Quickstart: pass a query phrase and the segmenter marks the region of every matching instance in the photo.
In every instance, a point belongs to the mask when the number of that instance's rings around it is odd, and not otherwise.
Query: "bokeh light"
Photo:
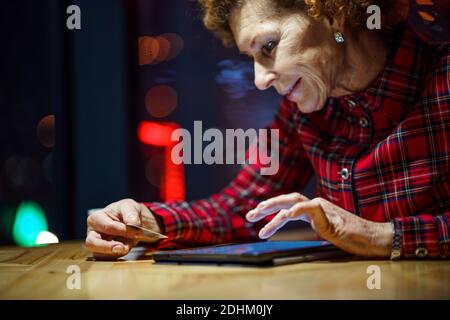
[[[180,127],[174,123],[166,122],[156,122],[144,121],[140,123],[137,131],[138,139],[143,143],[149,145],[161,147],[167,147],[175,143],[171,141],[171,135],[173,131]]]
[[[158,42],[159,46],[159,52],[154,62],[154,63],[158,63],[164,61],[168,58],[171,51],[171,45],[169,41],[165,38],[161,36],[159,36],[155,38]]]
[[[143,36],[145,37],[141,37],[138,39],[139,53],[139,65],[144,65],[153,63],[157,58],[159,53],[160,49],[159,43],[157,39],[153,37]]]
[[[34,244],[39,245],[54,244],[59,243],[59,241],[58,237],[54,234],[48,231],[41,231],[38,235]]]
[[[172,87],[165,85],[158,85],[151,88],[147,93],[145,99],[145,105],[148,112],[152,116],[157,118],[161,118],[167,116],[174,111],[176,107],[178,98],[176,91]]]
[[[41,231],[47,231],[47,223],[46,219],[45,214],[41,207],[38,203],[34,202],[22,202],[17,209],[16,216],[13,227],[13,239],[19,246],[23,246],[27,247],[36,245],[36,240],[38,236]]]
[[[154,186],[160,188],[161,186],[162,181],[164,172],[164,155],[156,155],[147,161],[145,169],[145,175],[148,182]]]
[[[177,57],[182,51],[184,46],[184,42],[181,36],[175,33],[165,33],[156,37],[147,36],[139,37],[138,40],[139,65],[144,66],[142,65],[156,64],[165,61],[169,61]]]
[[[46,116],[40,120],[37,126],[37,135],[38,139],[42,145],[48,148],[50,148],[54,147],[55,142],[54,131],[55,123],[55,119],[54,115],[48,115]]]
[[[416,0],[416,3],[419,5],[434,5],[433,1],[429,0]]]
[[[166,59],[168,61],[178,56],[183,49],[184,45],[184,42],[181,36],[175,33],[165,33],[160,36],[164,38],[170,43],[170,51]]]
[[[3,169],[5,174],[9,181],[10,186],[14,189],[30,188],[35,186],[39,182],[40,176],[40,172],[39,167],[36,161],[31,158],[27,157],[12,156],[6,160],[5,164]]]
[[[430,13],[423,11],[418,11],[418,13],[422,19],[426,21],[431,22],[435,21],[435,18]]]

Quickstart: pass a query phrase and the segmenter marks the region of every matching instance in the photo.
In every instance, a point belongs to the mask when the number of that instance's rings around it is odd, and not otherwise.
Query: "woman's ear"
[[[342,32],[340,33],[344,33],[345,29],[345,16],[342,14],[336,17],[329,18],[329,22],[332,29],[332,30]]]

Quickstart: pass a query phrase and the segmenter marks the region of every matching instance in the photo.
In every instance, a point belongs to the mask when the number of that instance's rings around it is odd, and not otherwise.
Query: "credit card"
[[[143,232],[143,236],[141,240],[141,241],[146,242],[153,243],[159,240],[168,238],[168,237],[164,235],[154,231],[150,230],[139,225],[132,224],[128,224],[126,225],[132,228],[137,229],[144,231]]]

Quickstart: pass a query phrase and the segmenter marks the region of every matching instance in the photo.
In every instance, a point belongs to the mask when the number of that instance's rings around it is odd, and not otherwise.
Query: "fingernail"
[[[252,210],[248,212],[246,216],[247,218],[251,218],[250,219],[255,217],[255,215],[254,210]]]
[[[266,236],[267,232],[268,231],[264,228],[260,230],[259,235],[260,238],[264,238]]]
[[[120,254],[124,253],[124,249],[125,250],[123,246],[119,245],[117,245],[112,248],[112,252],[116,254]]]

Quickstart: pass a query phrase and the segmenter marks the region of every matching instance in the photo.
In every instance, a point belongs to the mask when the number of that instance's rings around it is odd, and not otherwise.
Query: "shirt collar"
[[[385,37],[387,44],[390,49],[386,65],[380,73],[370,85],[364,90],[360,92],[336,98],[329,98],[325,112],[325,116],[331,116],[331,110],[338,106],[351,112],[353,102],[362,104],[364,108],[370,111],[374,111],[386,105],[386,102],[395,100],[404,106],[411,104],[417,95],[421,85],[424,84],[420,80],[423,76],[429,58],[427,55],[426,44],[421,41],[410,27],[406,24],[403,24],[392,33]],[[396,117],[403,112],[400,110],[386,110],[387,114],[392,113],[391,117]]]

